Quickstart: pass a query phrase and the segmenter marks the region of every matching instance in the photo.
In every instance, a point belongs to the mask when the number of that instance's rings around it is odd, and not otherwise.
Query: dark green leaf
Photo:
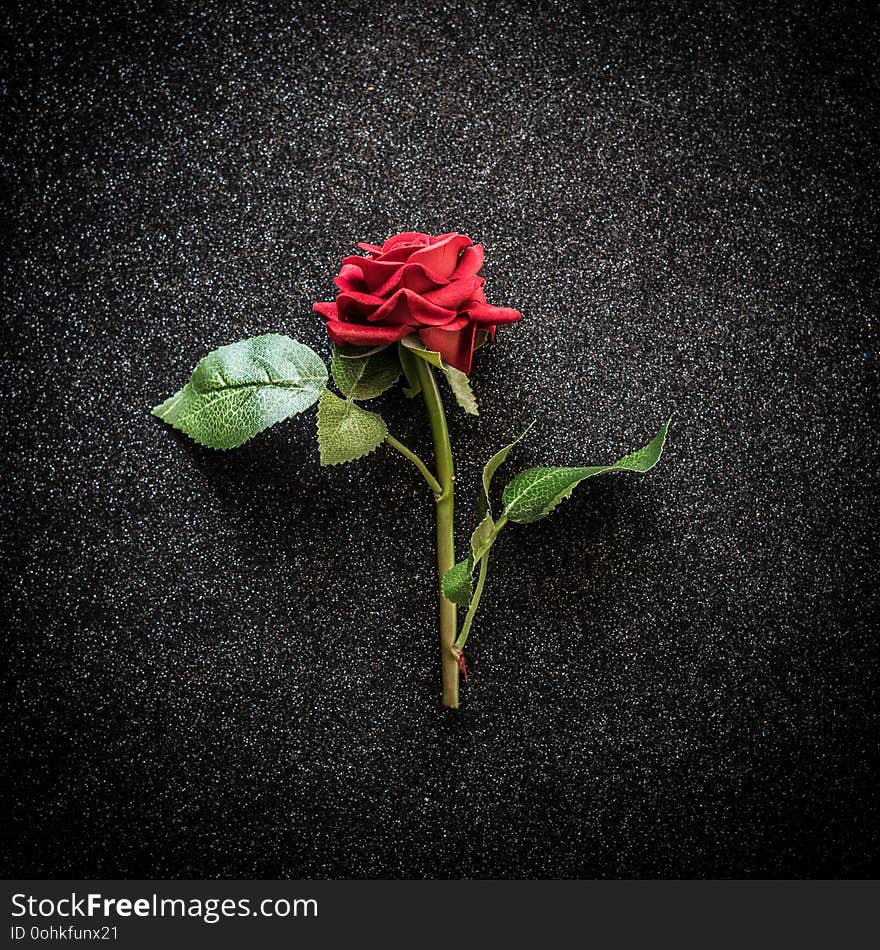
[[[442,593],[445,598],[458,605],[466,605],[470,602],[473,592],[473,582],[472,577],[473,563],[470,557],[457,563],[447,571],[442,580]]]
[[[576,468],[552,467],[540,467],[529,469],[516,476],[506,487],[503,493],[504,516],[511,521],[519,523],[529,523],[545,517],[563,500],[569,497],[574,488],[585,479],[607,472],[618,471],[648,472],[657,462],[661,454],[669,424],[669,421],[662,426],[657,435],[648,445],[610,465]]]

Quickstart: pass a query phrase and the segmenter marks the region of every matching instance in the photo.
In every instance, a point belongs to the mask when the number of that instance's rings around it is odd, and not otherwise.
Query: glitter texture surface
[[[7,654],[4,876],[277,877],[869,876],[877,873],[877,522],[877,396],[877,24],[834,4],[793,4],[763,17],[743,2],[646,11],[634,4],[314,3],[216,4],[25,5],[10,16],[2,168],[10,222],[3,280],[3,547]],[[487,295],[524,315],[474,361],[479,419],[448,409],[458,469],[460,550],[472,528],[480,466],[533,419],[538,422],[506,466],[603,464],[645,443],[673,413],[668,452],[650,476],[610,476],[585,484],[549,519],[502,536],[467,653],[470,677],[458,715],[440,711],[431,499],[417,472],[388,449],[340,469],[318,468],[313,411],[226,455],[202,450],[149,415],[210,348],[261,332],[285,332],[329,356],[322,320],[310,311],[356,243],[408,230],[463,231],[487,246]],[[423,407],[390,393],[373,402],[396,436],[429,455]]]

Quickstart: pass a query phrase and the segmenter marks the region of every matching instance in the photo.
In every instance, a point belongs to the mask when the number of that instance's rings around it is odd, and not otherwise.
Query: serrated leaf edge
[[[464,373],[454,367],[444,365],[442,371],[449,384],[458,405],[468,414],[475,416],[479,416],[478,404],[469,377]]]
[[[219,401],[247,388],[255,392],[266,386],[278,389],[298,389],[310,383],[319,383],[323,389],[329,376],[325,368],[324,374],[315,377],[304,375],[294,380],[269,378],[264,382],[258,383],[252,382],[231,384],[224,381],[223,388],[200,390],[192,385],[192,380],[205,360],[224,348],[271,338],[287,343],[292,343],[306,350],[324,365],[320,358],[310,347],[286,335],[272,332],[236,341],[216,347],[199,359],[184,387],[162,402],[152,407],[151,414],[181,433],[202,447],[221,452],[233,451],[274,426],[304,412],[313,406],[320,399],[320,393],[304,409],[263,426],[255,435],[229,446],[218,446],[204,440],[180,423],[195,417],[210,407],[210,402],[187,414],[180,420],[168,420],[169,416],[186,396],[188,388],[195,397],[209,398],[214,401]]]
[[[319,464],[323,467],[334,467],[347,464],[350,462],[357,461],[368,456],[377,450],[384,442],[385,437],[388,433],[388,429],[384,419],[377,413],[364,409],[357,405],[355,401],[349,398],[343,399],[325,388],[317,401],[320,412],[320,401],[327,395],[349,405],[357,411],[376,417],[381,422],[383,430],[383,437],[371,448],[349,459],[338,461],[324,461],[323,453],[320,443],[320,431],[317,426],[317,413],[316,417],[316,429],[318,437],[319,453]]]

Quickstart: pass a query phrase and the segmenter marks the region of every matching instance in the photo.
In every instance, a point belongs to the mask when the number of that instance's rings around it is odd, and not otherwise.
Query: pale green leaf
[[[446,573],[443,579],[443,592],[445,597],[457,604],[464,606],[468,605],[473,595],[473,573],[477,565],[489,551],[497,536],[496,525],[488,512],[471,535],[471,553],[466,559],[458,563]]]
[[[400,341],[401,345],[420,358],[426,361],[438,369],[444,369],[444,365],[440,354],[426,348],[417,334],[411,334]]]
[[[511,521],[519,523],[529,523],[547,516],[560,502],[569,497],[576,486],[586,479],[606,472],[623,471],[648,472],[660,458],[669,424],[668,420],[648,445],[610,465],[576,468],[552,467],[541,467],[529,469],[516,476],[503,491],[504,516]]]
[[[487,512],[472,534],[471,539],[471,557],[475,566],[492,545],[497,537],[496,530],[496,525],[490,513]]]
[[[378,414],[361,409],[354,402],[340,398],[326,389],[320,396],[317,418],[317,430],[321,465],[336,465],[355,460],[372,452],[384,441],[387,431],[386,423]]]
[[[402,372],[396,349],[392,348],[383,349],[369,356],[355,358],[345,356],[338,347],[334,347],[331,365],[331,369],[334,381],[341,392],[346,396],[355,400],[366,400],[378,396],[396,383]]]
[[[467,375],[454,367],[444,365],[443,372],[459,405],[463,408],[466,413],[473,415],[479,415],[477,403]]]
[[[308,347],[283,335],[268,334],[221,347],[204,357],[198,364],[184,388],[152,410],[153,414],[206,447],[225,450],[237,447],[268,427],[308,408],[318,399],[327,382],[327,370],[321,359]]]

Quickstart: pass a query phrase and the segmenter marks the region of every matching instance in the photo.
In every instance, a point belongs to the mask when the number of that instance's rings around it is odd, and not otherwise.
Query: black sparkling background
[[[877,657],[877,305],[878,29],[863,7],[794,2],[758,12],[749,4],[312,3],[269,8],[258,2],[22,6],[5,17],[3,178],[8,205],[3,281],[3,548],[7,652],[3,845],[5,876],[285,877],[862,876],[877,873]],[[318,468],[310,413],[227,455],[201,450],[148,415],[210,348],[259,332],[282,331],[330,354],[313,301],[329,298],[338,263],[361,240],[376,242],[399,230],[464,231],[487,246],[488,299],[525,315],[480,354],[472,377],[483,411],[477,420],[450,408],[459,479],[459,544],[470,533],[480,465],[533,418],[538,424],[509,465],[602,463],[642,444],[674,413],[669,449],[651,476],[614,476],[585,485],[551,518],[502,537],[469,654],[472,675],[460,714],[441,713],[433,588],[432,502],[414,470],[385,450],[354,466]],[[422,407],[393,394],[376,402],[399,437],[428,454]]]

